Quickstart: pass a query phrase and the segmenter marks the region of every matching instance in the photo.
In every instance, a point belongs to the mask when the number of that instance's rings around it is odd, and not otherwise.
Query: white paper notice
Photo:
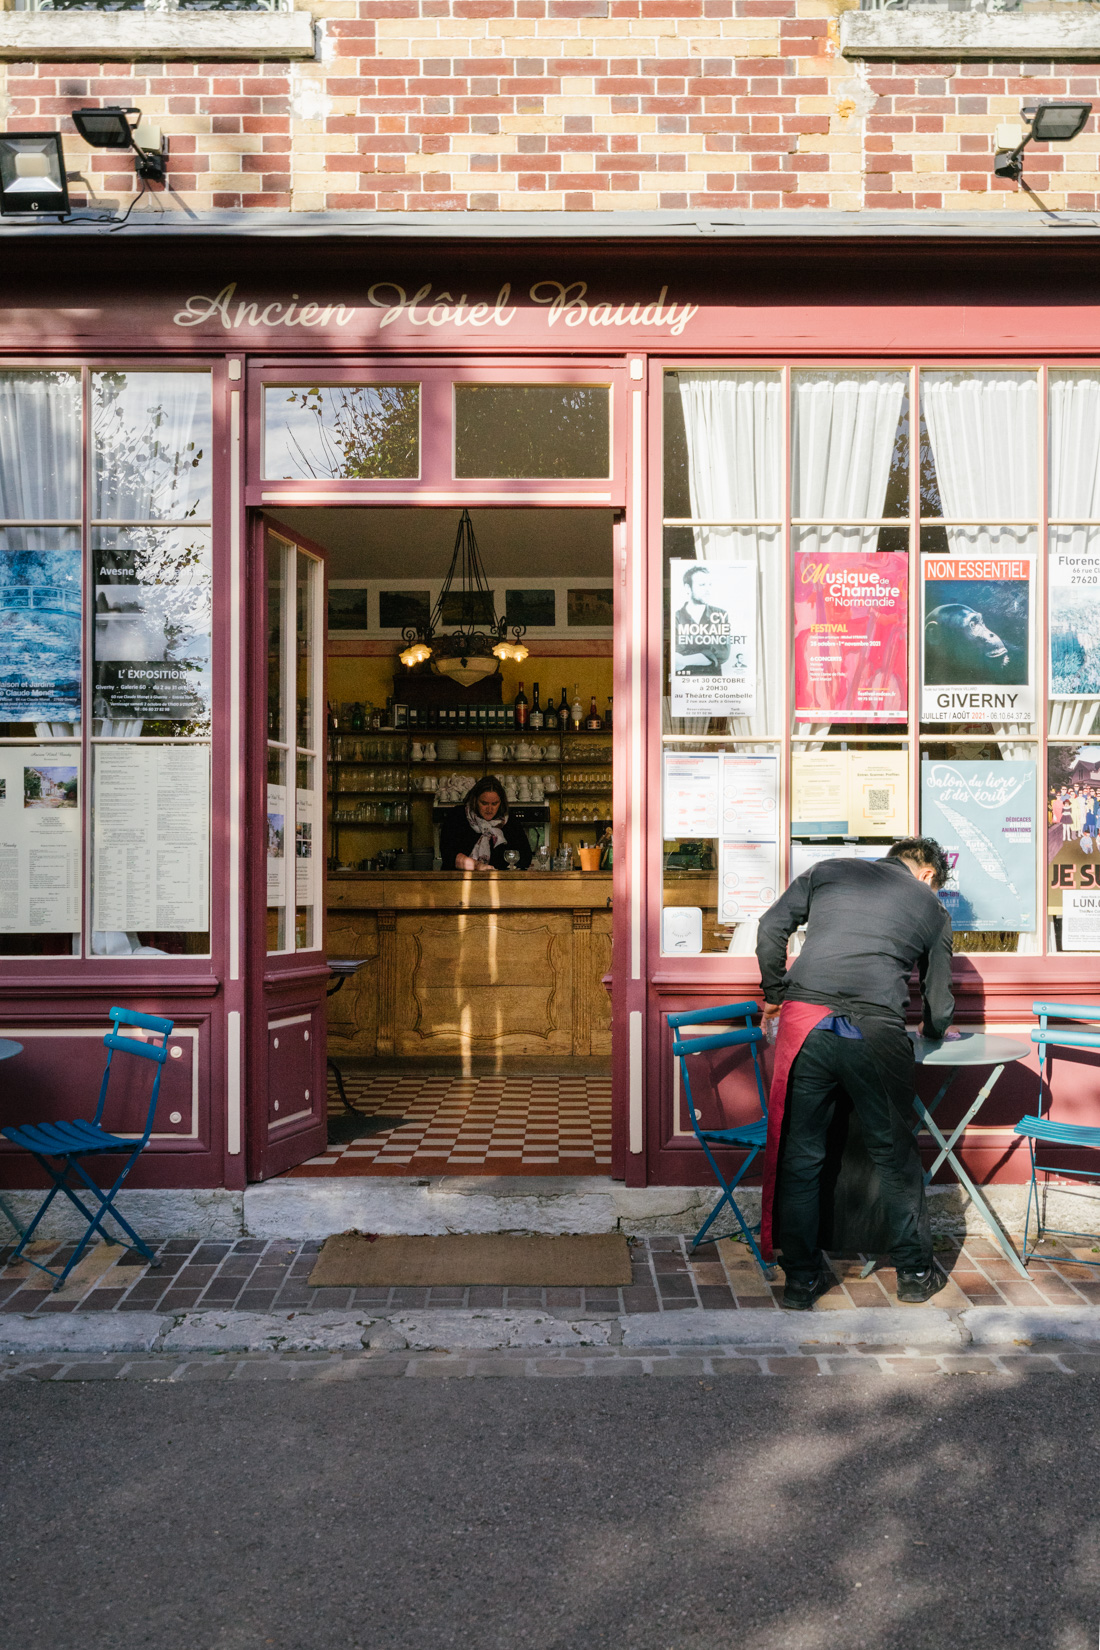
[[[777,898],[778,852],[776,843],[733,841],[722,838],[720,846],[719,887],[719,906],[718,921],[724,924],[740,923],[762,915]]]
[[[267,785],[267,908],[284,907],[286,903],[286,815],[287,794],[285,785]]]
[[[718,754],[684,754],[664,753],[664,818],[663,833],[665,840],[680,838],[716,838],[719,834],[719,806],[720,758]]]
[[[791,842],[790,876],[792,881],[816,864],[826,860],[838,858],[855,859],[875,859],[885,857],[889,849],[889,844],[845,844],[833,845]]]
[[[296,886],[296,903],[298,907],[312,907],[316,902],[313,848],[314,791],[297,790],[296,795],[295,880]]]
[[[0,933],[74,933],[80,929],[80,859],[79,754],[77,746],[40,746],[0,748]]]
[[[778,759],[773,756],[742,756],[726,753],[723,758],[721,835],[726,838],[776,843],[778,838]]]
[[[97,931],[207,932],[209,924],[209,750],[205,745],[133,745],[98,746],[95,761],[94,875],[93,928]]]
[[[1093,890],[1072,890],[1066,889],[1063,893],[1062,918],[1062,951],[1100,951],[1100,892]]]

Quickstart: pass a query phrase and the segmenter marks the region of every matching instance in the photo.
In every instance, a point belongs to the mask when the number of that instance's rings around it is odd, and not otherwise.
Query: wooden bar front
[[[331,957],[366,957],[367,963],[329,1002],[329,1046],[333,1055],[388,1058],[481,1057],[610,1058],[610,1002],[601,980],[610,971],[612,935],[611,872],[392,872],[331,876],[328,886],[327,951]]]

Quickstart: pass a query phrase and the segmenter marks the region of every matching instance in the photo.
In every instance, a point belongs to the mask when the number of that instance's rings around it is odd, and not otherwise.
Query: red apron
[[[827,1006],[788,1001],[781,1006],[769,1099],[767,1140],[763,1175],[760,1247],[764,1258],[770,1261],[773,1257],[773,1209],[779,1148],[790,1071],[806,1037],[824,1019],[834,1014],[836,1010]]]

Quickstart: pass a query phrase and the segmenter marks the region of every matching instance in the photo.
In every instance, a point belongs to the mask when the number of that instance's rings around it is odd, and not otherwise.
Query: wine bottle
[[[608,700],[607,709],[604,718],[604,728],[610,731],[613,727],[613,695],[609,695]]]
[[[570,709],[570,720],[572,729],[575,733],[581,731],[584,721],[584,712],[579,696],[579,684],[575,683],[573,700]]]
[[[570,708],[566,689],[563,684],[558,711],[559,726],[563,732],[568,730],[570,723]]]
[[[522,680],[519,684],[519,690],[514,701],[513,711],[514,725],[517,729],[527,729],[529,721],[529,706],[524,690],[524,685]]]
[[[544,717],[540,702],[540,692],[539,685],[536,681],[533,686],[533,694],[530,712],[529,725],[532,731],[542,731],[544,724]]]
[[[586,724],[588,730],[593,731],[599,731],[602,727],[602,719],[597,704],[596,696],[593,694],[590,700],[590,704],[588,716]]]
[[[551,692],[549,696],[544,716],[544,727],[547,732],[557,731],[559,725],[557,709]]]

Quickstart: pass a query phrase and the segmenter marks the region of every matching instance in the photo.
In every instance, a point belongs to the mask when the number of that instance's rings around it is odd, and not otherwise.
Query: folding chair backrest
[[[702,1129],[692,1094],[686,1057],[719,1049],[749,1046],[751,1053],[758,1100],[763,1118],[767,1117],[766,1097],[758,1051],[759,1045],[765,1040],[763,1030],[751,1024],[752,1017],[760,1013],[759,1004],[753,1000],[746,1000],[709,1009],[683,1012],[667,1016],[669,1026],[674,1032],[685,1026],[695,1027],[716,1022],[727,1022],[721,1031],[697,1037],[673,1037],[672,1054],[679,1059],[686,1103],[693,1132],[701,1139]],[[744,1026],[730,1027],[728,1021],[744,1019]]]
[[[94,1122],[100,1125],[105,1106],[113,1059],[116,1052],[155,1062],[156,1066],[142,1140],[147,1141],[152,1130],[163,1069],[168,1057],[168,1039],[173,1029],[174,1021],[112,1006],[108,1014],[114,1028],[104,1037],[104,1044],[108,1051]],[[160,1044],[147,1042],[132,1036],[120,1036],[117,1028],[121,1025],[160,1034]]]
[[[1100,1007],[1090,1004],[1063,1003],[1047,1001],[1035,1001],[1031,1010],[1039,1018],[1039,1027],[1031,1032],[1031,1041],[1039,1047],[1039,1083],[1037,1115],[1042,1115],[1043,1091],[1043,1071],[1048,1047],[1061,1047],[1090,1050],[1100,1053],[1100,1031],[1091,1031],[1059,1026],[1051,1027],[1050,1021],[1100,1022]]]

